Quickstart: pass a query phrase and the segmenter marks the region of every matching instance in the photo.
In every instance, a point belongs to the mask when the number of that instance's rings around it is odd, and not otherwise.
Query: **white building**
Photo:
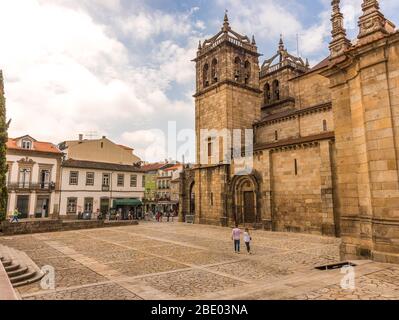
[[[129,210],[137,211],[141,209],[145,188],[145,180],[144,175],[140,168],[132,165],[125,165],[68,159],[62,163],[62,169],[61,182],[60,211],[61,215],[65,215],[74,218],[80,213],[108,213],[111,208],[121,209],[126,218]]]
[[[13,139],[9,138],[7,144],[7,155],[6,157],[8,166],[7,183],[9,193],[7,213],[10,215],[16,207],[21,214],[21,218],[48,217],[52,217],[58,214],[59,207],[58,204],[60,166],[62,158],[62,153],[53,143],[38,141],[28,135]]]
[[[84,139],[81,134],[79,140],[62,142],[59,146],[67,155],[61,166],[61,175],[60,214],[69,218],[76,218],[79,213],[108,213],[112,208],[122,212],[123,216],[126,217],[131,209],[135,213],[141,212],[145,189],[145,179],[144,174],[139,165],[140,159],[133,154],[133,149],[116,144],[105,137],[101,139],[91,140]]]

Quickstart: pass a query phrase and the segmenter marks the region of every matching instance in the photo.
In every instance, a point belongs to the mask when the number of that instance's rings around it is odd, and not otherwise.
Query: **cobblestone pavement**
[[[363,261],[355,261],[355,289],[341,289],[341,281],[345,275],[340,270],[320,271],[314,267],[339,262],[339,239],[309,235],[253,231],[252,256],[246,253],[243,245],[241,254],[234,254],[230,229],[211,226],[144,222],[137,226],[131,226],[7,237],[0,237],[0,243],[24,251],[41,267],[49,265],[55,269],[55,289],[44,290],[38,282],[17,289],[22,299],[64,299],[68,300],[97,299],[135,300],[140,299],[399,299],[399,266]]]

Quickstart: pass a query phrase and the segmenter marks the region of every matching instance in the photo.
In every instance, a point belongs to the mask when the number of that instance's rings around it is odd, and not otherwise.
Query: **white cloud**
[[[191,117],[193,106],[192,99],[185,96],[180,100],[172,100],[165,94],[171,82],[182,83],[193,80],[194,69],[190,62],[193,47],[183,48],[170,41],[161,45],[154,67],[136,65],[134,58],[124,44],[109,31],[109,27],[96,22],[88,13],[79,6],[64,5],[64,1],[50,1],[26,0],[22,3],[10,0],[0,2],[0,39],[5,44],[0,51],[0,68],[4,69],[8,114],[13,120],[9,136],[18,136],[28,133],[39,139],[49,140],[55,143],[68,138],[75,138],[79,132],[97,131],[99,135],[107,135],[119,142],[127,139],[119,135],[141,125],[152,118],[156,128],[165,117]],[[101,1],[103,5],[112,6],[116,10],[120,1]]]

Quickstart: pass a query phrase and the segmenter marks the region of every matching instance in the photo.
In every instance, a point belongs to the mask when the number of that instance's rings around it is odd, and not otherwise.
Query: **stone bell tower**
[[[333,26],[329,69],[323,74],[330,79],[330,83],[335,126],[336,156],[338,182],[337,186],[338,208],[341,219],[341,233],[342,239],[341,254],[343,259],[363,258],[386,262],[399,262],[399,118],[395,115],[399,114],[399,34],[392,23],[380,12],[377,0],[364,0],[362,5],[363,13],[359,20],[359,33],[357,41],[352,44],[348,41],[343,25],[343,18],[339,8],[339,0],[333,0],[332,4],[333,8],[332,22]]]
[[[196,91],[195,95],[196,115],[196,137],[197,165],[193,172],[194,179],[191,183],[191,189],[186,191],[183,197],[189,199],[191,212],[182,212],[183,216],[188,214],[194,216],[197,223],[224,225],[228,224],[227,211],[229,184],[232,173],[230,162],[233,137],[233,129],[241,135],[241,149],[248,141],[244,140],[244,129],[252,129],[253,122],[260,118],[260,106],[261,92],[259,88],[259,55],[254,37],[251,39],[232,30],[226,12],[222,28],[214,37],[199,44],[197,56],[194,60],[196,64]],[[201,135],[202,130],[217,131],[216,135]],[[253,136],[249,142],[253,142]]]
[[[197,145],[197,164],[200,160],[200,129],[216,130],[251,129],[254,121],[260,117],[259,65],[257,48],[254,36],[251,41],[247,36],[243,36],[232,30],[226,13],[221,31],[213,37],[199,45],[197,56],[194,60],[196,64],[196,123]]]

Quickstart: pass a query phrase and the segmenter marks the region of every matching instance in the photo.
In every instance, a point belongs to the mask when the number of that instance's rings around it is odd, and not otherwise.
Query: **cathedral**
[[[399,263],[399,33],[381,11],[377,0],[363,0],[357,39],[348,40],[339,0],[332,0],[332,37],[329,48],[331,54],[312,68],[306,60],[289,53],[281,38],[275,56],[261,62],[255,39],[240,34],[233,30],[226,14],[221,30],[212,38],[200,43],[195,61],[196,69],[195,118],[197,161],[194,167],[186,170],[181,174],[180,207],[180,221],[227,226],[238,225],[280,232],[297,232],[341,237],[341,254],[343,259],[370,259],[383,262]],[[251,145],[251,170],[237,170],[240,164],[233,155],[240,155],[239,160],[250,156],[242,151]],[[233,132],[241,131],[241,150],[230,148]],[[207,136],[202,132],[213,132]]]

